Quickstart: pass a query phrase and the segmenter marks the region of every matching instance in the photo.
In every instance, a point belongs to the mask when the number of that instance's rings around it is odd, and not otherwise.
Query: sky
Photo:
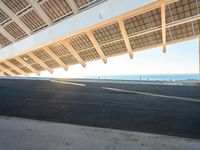
[[[136,52],[134,54],[134,58],[130,59],[128,54],[112,57],[108,58],[107,63],[108,64],[104,64],[102,60],[95,61],[86,63],[86,68],[83,68],[80,64],[78,65],[69,66],[68,72],[61,68],[55,69],[53,74],[46,72],[42,72],[40,76],[43,77],[48,77],[71,78],[79,78],[87,76],[116,75],[138,75],[149,74],[147,75],[154,74],[170,74],[193,73],[198,73],[199,69],[199,55],[198,40],[192,40],[167,46],[167,53],[162,53],[162,47],[150,49],[142,51]],[[35,75],[31,75],[34,77]]]

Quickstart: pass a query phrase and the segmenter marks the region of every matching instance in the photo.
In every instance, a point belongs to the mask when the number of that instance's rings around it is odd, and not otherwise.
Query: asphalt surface
[[[108,128],[159,134],[195,138],[200,139],[200,86],[180,86],[158,85],[121,84],[107,83],[83,83],[87,86],[70,85],[46,81],[16,80],[10,80],[2,79],[0,82],[0,116],[10,116],[33,119],[65,123],[89,126]],[[140,94],[107,90],[101,87],[106,87],[126,90],[143,92],[188,98],[193,99],[199,99],[199,102],[188,101],[172,98],[165,98]]]

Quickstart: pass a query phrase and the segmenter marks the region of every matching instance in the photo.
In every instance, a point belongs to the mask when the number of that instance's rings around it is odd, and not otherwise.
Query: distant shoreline
[[[28,79],[45,80],[61,79],[66,80],[90,80],[103,81],[101,80],[110,81],[140,81],[147,82],[145,81],[154,82],[175,82],[183,81],[192,82],[196,82],[200,81],[200,75],[196,73],[197,74],[158,74],[144,75],[146,74],[140,75],[104,75],[86,76],[82,77],[78,78],[79,77],[71,78],[63,78],[54,77],[22,77],[0,77],[0,78],[9,79]]]
[[[35,77],[0,77],[0,79],[5,79],[22,80],[30,80],[47,81],[60,81],[77,82],[88,82],[105,83],[112,83],[129,84],[142,84],[159,85],[172,85],[189,86],[199,86],[200,84],[200,80],[176,80],[178,81],[170,80],[131,80],[107,79],[101,79],[77,78],[53,78]]]
[[[199,74],[152,74],[150,75],[108,75],[92,76],[85,76],[84,79],[95,79],[100,80],[100,79],[117,80],[129,80],[133,81],[131,80],[144,81],[196,81],[200,80],[200,78]]]

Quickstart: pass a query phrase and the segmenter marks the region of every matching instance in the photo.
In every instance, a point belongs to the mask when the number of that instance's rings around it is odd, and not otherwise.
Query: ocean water
[[[176,81],[186,80],[195,81],[200,80],[200,75],[198,74],[153,74],[149,75],[108,75],[92,76],[86,76],[83,78],[98,79],[103,79],[124,80],[141,80],[158,81],[171,81],[169,80]]]

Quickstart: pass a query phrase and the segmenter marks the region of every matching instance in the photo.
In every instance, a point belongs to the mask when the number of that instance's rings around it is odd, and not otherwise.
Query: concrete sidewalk
[[[161,135],[141,133],[137,132],[131,132],[116,130],[106,129],[65,124],[55,123],[25,119],[14,118],[10,117],[0,117],[0,150],[27,150],[25,149],[33,150],[95,150],[153,150],[179,150],[177,149],[186,150],[200,150],[200,140],[196,140],[184,138],[174,137]]]

